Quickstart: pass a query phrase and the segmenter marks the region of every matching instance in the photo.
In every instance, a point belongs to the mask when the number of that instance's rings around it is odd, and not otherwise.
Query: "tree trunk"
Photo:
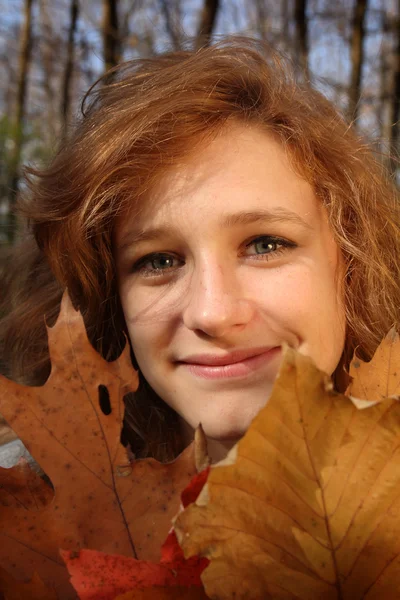
[[[70,23],[68,32],[67,55],[62,87],[61,116],[63,125],[64,135],[67,129],[69,118],[71,93],[70,93],[74,67],[75,43],[75,37],[79,13],[79,7],[78,0],[71,0],[70,11]]]
[[[203,8],[201,13],[200,22],[198,29],[197,39],[196,44],[197,48],[209,45],[211,40],[211,36],[215,26],[218,12],[220,5],[219,0],[204,0]]]
[[[39,0],[39,14],[40,20],[38,30],[38,40],[40,40],[38,47],[42,70],[44,76],[41,85],[46,98],[46,122],[47,126],[43,132],[44,139],[43,140],[45,144],[58,137],[60,129],[59,113],[55,104],[54,99],[56,95],[54,90],[59,88],[59,83],[57,75],[57,54],[60,43],[60,40],[56,34],[51,17],[49,13],[49,0]]]
[[[289,31],[290,29],[289,6],[289,0],[281,0],[281,10],[282,28],[282,32],[283,46],[286,51],[289,46],[290,48],[290,35]]]
[[[351,75],[351,81],[349,90],[348,107],[348,115],[351,120],[357,121],[359,110],[359,103],[361,92],[361,84],[362,70],[364,59],[365,18],[368,4],[367,0],[356,0],[352,21],[351,36],[351,62],[352,66]]]
[[[103,0],[103,44],[105,68],[106,71],[117,65],[120,59],[120,45],[118,19],[118,0]]]
[[[396,47],[394,59],[394,67],[393,92],[390,107],[390,122],[391,126],[390,131],[389,145],[391,158],[390,163],[390,167],[393,175],[395,175],[399,166],[399,161],[400,151],[399,142],[400,134],[399,130],[400,108],[400,0],[398,2],[398,9],[396,29]]]
[[[15,239],[17,222],[14,210],[18,192],[21,156],[23,143],[24,123],[26,108],[27,87],[32,51],[32,8],[34,0],[25,0],[24,7],[24,24],[21,32],[20,51],[18,70],[18,77],[16,105],[14,124],[14,145],[11,163],[10,175],[9,218],[8,234],[9,242],[12,243]]]
[[[267,40],[268,34],[269,25],[268,21],[267,12],[265,4],[265,0],[257,0],[256,5],[256,14],[257,22],[255,26],[256,31],[260,33],[262,40]]]
[[[308,26],[306,10],[307,12],[307,0],[295,0],[294,13],[296,36],[296,48],[302,70],[306,79],[309,80],[309,72],[308,61],[309,45]]]
[[[179,26],[177,26],[177,19],[175,14],[176,10],[171,9],[171,3],[166,0],[159,0],[161,10],[164,16],[165,21],[166,29],[171,39],[173,46],[174,50],[179,50],[181,46],[181,35],[182,33]]]

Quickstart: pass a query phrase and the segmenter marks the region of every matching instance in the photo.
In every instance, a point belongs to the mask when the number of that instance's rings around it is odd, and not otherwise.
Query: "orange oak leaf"
[[[25,458],[21,458],[13,468],[0,468],[0,507],[21,507],[25,509],[37,510],[49,504],[54,497],[54,493],[50,484],[45,481],[42,477],[31,468]]]
[[[29,582],[23,582],[17,581],[3,569],[0,566],[0,587],[2,596],[2,600],[58,600],[57,596],[54,590],[47,588],[36,572]]]
[[[393,327],[378,347],[371,361],[365,362],[360,359],[354,354],[353,358],[350,364],[350,369],[349,374],[353,378],[346,391],[346,395],[359,399],[375,402],[387,398],[400,399],[400,340],[399,335]]]
[[[16,435],[15,434],[5,421],[1,415],[0,416],[0,446],[16,439]]]
[[[128,462],[126,450],[119,442],[124,409],[123,398],[126,393],[137,389],[138,377],[131,365],[128,346],[115,362],[106,362],[90,345],[80,313],[73,308],[68,296],[64,294],[59,317],[55,325],[48,329],[51,373],[45,385],[36,388],[20,385],[0,376],[0,411],[50,479],[54,488],[54,499],[46,506],[36,511],[20,503],[0,507],[0,564],[17,579],[28,579],[36,571],[47,585],[54,586],[62,599],[77,598],[69,582],[67,570],[59,554],[59,547],[75,551],[85,548],[158,561],[161,545],[171,527],[171,520],[178,510],[181,491],[196,472],[194,445],[189,446],[174,463],[162,465],[153,460]],[[103,399],[103,411],[100,404],[100,393]]]
[[[400,598],[400,404],[391,398],[359,411],[350,399],[333,391],[329,378],[315,367],[310,359],[288,348],[270,399],[252,423],[247,433],[232,450],[226,461],[211,468],[207,483],[196,501],[177,517],[175,529],[186,556],[201,555],[211,560],[202,577],[207,595],[214,599],[335,600],[392,600]]]

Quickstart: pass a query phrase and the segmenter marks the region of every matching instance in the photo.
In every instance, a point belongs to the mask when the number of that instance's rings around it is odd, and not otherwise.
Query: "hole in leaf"
[[[103,413],[103,414],[108,415],[111,413],[111,407],[109,394],[108,390],[106,386],[102,384],[98,386],[99,402],[100,407]]]

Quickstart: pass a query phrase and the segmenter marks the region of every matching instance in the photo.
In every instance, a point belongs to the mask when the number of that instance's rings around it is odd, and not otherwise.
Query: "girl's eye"
[[[140,272],[141,275],[146,276],[155,276],[162,275],[166,272],[177,267],[176,263],[175,265],[173,261],[177,261],[176,257],[169,254],[155,253],[156,254],[148,255],[140,260],[134,265],[133,270],[135,272]]]
[[[256,252],[252,253],[261,257],[257,260],[268,260],[271,255],[274,257],[283,253],[291,248],[295,248],[296,244],[285,239],[272,236],[259,236],[247,244],[246,243],[246,248],[254,247]]]

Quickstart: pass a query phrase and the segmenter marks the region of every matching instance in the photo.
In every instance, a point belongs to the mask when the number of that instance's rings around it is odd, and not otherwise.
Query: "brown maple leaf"
[[[399,335],[393,327],[379,346],[370,362],[365,362],[360,359],[354,354],[353,358],[350,364],[350,374],[352,381],[346,391],[346,395],[352,396],[353,398],[375,402],[387,398],[392,398],[399,399],[400,395],[400,340]]]
[[[196,502],[177,517],[175,529],[186,556],[199,555],[209,558],[211,562],[202,575],[207,595],[214,599],[357,600],[394,600],[400,596],[400,404],[392,399],[387,399],[365,410],[358,410],[350,399],[333,391],[329,378],[317,370],[310,359],[288,349],[270,399],[225,462],[211,468],[208,481]]]
[[[18,579],[29,578],[35,570],[46,583],[55,587],[64,600],[76,597],[69,582],[67,571],[59,554],[59,548],[70,550],[89,548],[112,554],[117,554],[158,561],[160,549],[179,507],[181,491],[196,472],[194,445],[189,446],[175,462],[161,465],[154,460],[142,460],[129,463],[125,449],[119,442],[124,409],[123,398],[128,391],[135,391],[138,384],[137,372],[131,366],[128,346],[116,361],[107,363],[93,348],[88,341],[82,318],[65,293],[57,322],[48,332],[52,369],[46,384],[40,387],[21,386],[0,376],[0,411],[50,479],[55,489],[53,502],[37,511],[16,501],[2,506],[0,516],[0,564]],[[100,408],[99,390],[109,398],[105,412]]]

